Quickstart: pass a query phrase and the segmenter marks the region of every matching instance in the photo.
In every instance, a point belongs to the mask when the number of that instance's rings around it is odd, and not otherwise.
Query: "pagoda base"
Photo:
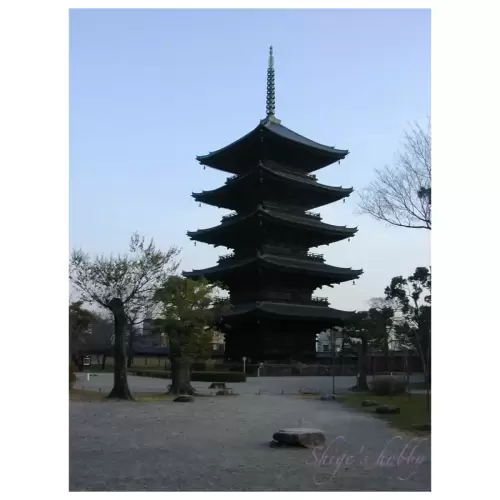
[[[240,361],[245,356],[250,363],[269,361],[279,361],[289,363],[296,361],[310,362],[316,359],[316,336],[319,331],[311,331],[310,325],[279,321],[256,324],[251,327],[247,325],[235,326],[225,334],[225,360],[230,361]]]

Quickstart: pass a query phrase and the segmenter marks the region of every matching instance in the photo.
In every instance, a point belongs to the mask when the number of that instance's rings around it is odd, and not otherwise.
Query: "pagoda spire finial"
[[[266,116],[268,119],[275,118],[275,80],[274,63],[273,48],[274,47],[270,46],[269,51],[269,56],[267,74],[267,84],[266,107]]]

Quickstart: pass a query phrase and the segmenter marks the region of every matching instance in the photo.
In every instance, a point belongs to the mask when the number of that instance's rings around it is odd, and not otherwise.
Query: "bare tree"
[[[114,386],[108,398],[132,399],[127,381],[125,343],[125,331],[128,323],[127,312],[140,308],[144,304],[152,301],[158,286],[163,283],[168,276],[176,271],[179,263],[176,259],[179,253],[179,248],[172,246],[165,252],[157,250],[152,239],[147,246],[144,239],[134,232],[130,241],[130,255],[104,256],[92,258],[80,250],[73,250],[70,260],[70,278],[79,290],[83,301],[96,304],[112,312],[114,319]]]
[[[358,206],[358,213],[367,214],[378,220],[383,221],[391,225],[408,228],[418,228],[431,229],[431,146],[430,121],[429,119],[426,130],[416,123],[405,134],[404,149],[397,153],[395,165],[391,167],[386,165],[383,169],[376,170],[376,179],[360,193],[360,202]]]

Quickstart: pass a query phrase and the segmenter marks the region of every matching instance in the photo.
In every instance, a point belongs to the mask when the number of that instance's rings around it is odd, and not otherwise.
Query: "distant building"
[[[317,335],[316,344],[316,352],[321,353],[326,353],[324,352],[332,353],[331,344],[331,330],[326,330]],[[342,338],[341,334],[337,330],[336,339],[336,352],[340,352],[342,345]]]

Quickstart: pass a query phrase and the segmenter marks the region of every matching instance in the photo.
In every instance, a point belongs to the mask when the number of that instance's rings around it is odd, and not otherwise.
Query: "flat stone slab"
[[[387,405],[383,405],[375,408],[376,413],[383,414],[399,414],[400,412],[400,408],[395,406]]]
[[[213,382],[209,387],[209,389],[226,389],[226,383],[224,382]]]
[[[234,395],[232,388],[228,388],[226,387],[227,388],[217,391],[216,394],[217,396],[232,395]]]
[[[323,431],[319,429],[309,428],[289,428],[287,429],[282,429],[273,434],[273,440],[276,444],[271,443],[272,446],[278,446],[282,445],[291,446],[295,446],[311,448],[324,444],[326,440]]]
[[[195,399],[191,396],[187,395],[179,395],[172,401],[177,402],[193,402],[194,400]]]

